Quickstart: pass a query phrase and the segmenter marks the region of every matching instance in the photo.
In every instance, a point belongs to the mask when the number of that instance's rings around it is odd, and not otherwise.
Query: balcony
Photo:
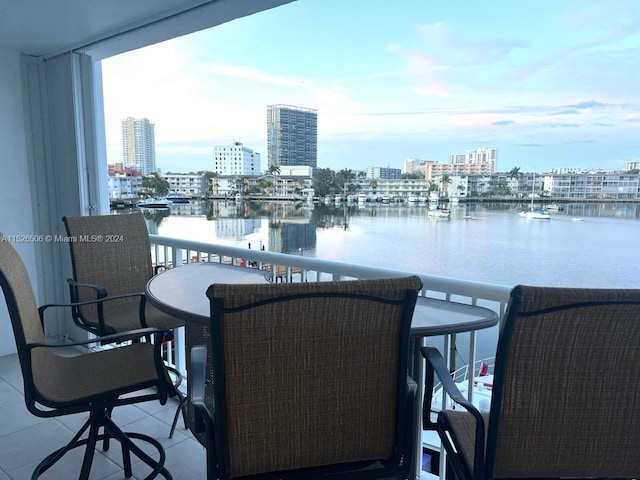
[[[22,381],[17,355],[0,357],[0,410],[4,419],[0,432],[0,480],[29,479],[34,466],[58,445],[68,440],[85,419],[81,414],[53,419],[36,418],[26,410],[22,396]],[[288,282],[369,278],[398,274],[398,270],[389,270],[304,257],[204,243],[150,235],[153,257],[156,263],[173,267],[196,261],[217,262],[236,265],[240,268],[261,268],[271,275],[272,281]],[[165,407],[154,402],[117,408],[114,412],[114,420],[126,431],[135,431],[156,437],[164,447],[167,455],[167,467],[176,480],[205,478],[205,450],[180,423],[173,438],[167,438],[177,403],[170,399]],[[502,315],[505,310],[510,288],[506,287],[433,276],[417,273],[425,286],[420,295],[488,307]],[[113,448],[107,452],[97,451],[91,476],[95,479],[112,479],[123,478],[119,449]],[[65,459],[42,478],[73,478],[81,461],[81,453],[80,449],[67,455]],[[167,352],[175,366],[185,371],[185,358],[183,332],[177,331],[175,348]],[[455,341],[460,350],[469,352],[465,361],[471,365],[475,360],[476,334],[459,335]],[[452,339],[443,337],[429,338],[429,344],[440,345],[445,353]],[[425,434],[422,439],[425,446],[436,451],[439,447],[436,437]],[[134,464],[134,478],[142,478],[146,473],[137,470]],[[423,473],[422,478],[437,478]],[[444,472],[440,471],[440,478],[444,478]]]

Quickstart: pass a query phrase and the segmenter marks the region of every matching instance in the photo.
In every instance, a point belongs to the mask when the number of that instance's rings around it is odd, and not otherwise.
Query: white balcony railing
[[[487,307],[497,312],[501,318],[505,311],[510,291],[509,287],[429,275],[421,273],[378,268],[306,257],[185,240],[155,235],[150,235],[153,262],[170,268],[188,263],[202,261],[217,262],[235,265],[241,268],[262,268],[275,281],[291,282],[375,278],[405,274],[414,274],[419,276],[423,283],[422,296]],[[465,335],[459,335],[455,340],[447,336],[429,340],[441,344],[446,360],[455,349],[450,349],[450,345],[459,346],[461,342],[468,342],[468,358],[464,359],[469,366],[475,364],[476,332]],[[185,357],[183,332],[176,332],[175,352],[170,352],[170,358],[175,358],[175,367],[185,372]],[[438,448],[437,438],[427,435],[422,438],[425,444]],[[422,368],[419,368],[417,374],[422,375]],[[445,472],[441,469],[441,479]]]

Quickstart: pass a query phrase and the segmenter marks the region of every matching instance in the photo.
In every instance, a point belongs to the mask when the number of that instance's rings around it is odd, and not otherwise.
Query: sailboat
[[[519,212],[519,216],[524,218],[535,219],[551,219],[552,217],[548,210],[541,208],[534,208],[535,175],[532,182],[531,204],[529,210],[525,211]]]

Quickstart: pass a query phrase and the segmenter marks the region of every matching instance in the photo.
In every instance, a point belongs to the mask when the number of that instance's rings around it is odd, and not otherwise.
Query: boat
[[[185,196],[177,195],[175,196],[169,196],[168,195],[167,200],[174,204],[189,204],[190,202],[190,198]]]
[[[428,211],[428,215],[430,218],[445,219],[450,219],[451,215],[451,214],[450,210],[446,209],[434,209]]]
[[[139,202],[135,205],[139,208],[156,209],[165,209],[169,208],[172,202],[166,198],[149,198],[151,199],[146,199]]]
[[[368,198],[367,199],[367,194],[362,192],[358,194],[357,200],[358,204],[363,204],[367,202]]]
[[[519,216],[523,218],[536,219],[551,219],[552,217],[548,210],[541,208],[533,208],[528,211],[519,212]]]
[[[565,206],[554,203],[553,204],[549,204],[546,208],[549,212],[559,212],[564,211],[564,207]]]
[[[383,194],[381,200],[382,203],[385,204],[389,204],[391,200],[391,198],[389,194]]]
[[[534,199],[536,196],[534,189],[535,189],[535,175],[532,182],[532,193],[530,194],[531,202],[530,209],[527,211],[523,211],[519,212],[519,216],[523,218],[534,219],[551,219],[552,217],[548,209],[540,208],[534,208]]]
[[[414,194],[412,194],[408,196],[407,200],[409,204],[417,204],[418,202],[418,196]]]
[[[490,409],[493,384],[493,369],[495,361],[495,357],[475,361],[473,385],[472,403],[482,412],[488,412]],[[432,399],[432,412],[440,412],[443,408],[448,409],[456,408],[450,397],[446,396],[444,405],[442,395],[443,392],[441,384],[437,383],[434,387]],[[466,397],[469,387],[469,369],[467,364],[454,372],[452,376],[456,385],[462,394]]]

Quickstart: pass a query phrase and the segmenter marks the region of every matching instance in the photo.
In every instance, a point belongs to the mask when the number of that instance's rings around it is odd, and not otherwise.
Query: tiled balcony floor
[[[86,420],[87,415],[79,414],[49,419],[36,417],[29,412],[24,404],[22,378],[17,355],[0,356],[0,480],[29,480],[36,465],[50,453],[68,442]],[[181,418],[172,440],[168,436],[177,402],[171,399],[163,407],[158,401],[119,407],[114,410],[113,419],[123,430],[143,433],[155,438],[163,445],[167,457],[166,466],[175,480],[206,479],[205,451],[184,426]],[[90,478],[94,480],[105,479],[113,480],[125,478],[121,465],[121,454],[118,442],[113,442],[110,451],[103,452],[100,445],[96,452]],[[69,453],[41,478],[56,480],[69,480],[78,477],[82,460],[83,447]],[[133,478],[137,480],[145,477],[150,472],[145,465],[132,455],[133,469]]]

